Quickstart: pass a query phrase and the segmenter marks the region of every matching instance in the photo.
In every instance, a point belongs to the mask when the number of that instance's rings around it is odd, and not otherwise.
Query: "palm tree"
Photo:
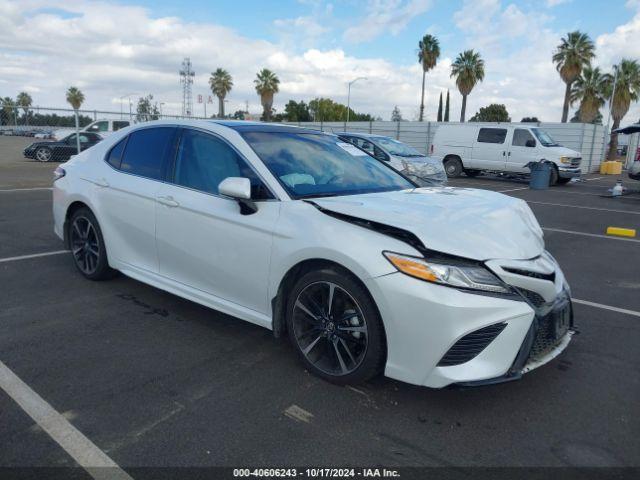
[[[420,108],[419,121],[423,122],[424,112],[425,82],[425,77],[427,72],[435,67],[440,54],[440,48],[437,38],[427,33],[419,42],[418,55],[418,61],[421,65],[423,70],[422,83],[421,103]]]
[[[3,115],[6,119],[6,123],[8,126],[11,122],[11,116],[14,115],[14,121],[17,127],[17,123],[15,115],[15,104],[12,98],[8,97],[4,97],[1,101],[2,103],[2,107],[4,115]]]
[[[612,131],[619,128],[621,120],[625,116],[629,109],[632,101],[638,101],[640,94],[640,65],[637,60],[622,59],[619,65],[613,66],[614,75],[607,75],[607,81],[610,86],[607,93],[614,96],[611,100],[611,115],[613,119]],[[610,160],[615,158],[617,147],[617,134],[612,134],[608,156]],[[615,78],[615,85],[612,84]]]
[[[563,124],[567,122],[571,91],[571,85],[578,77],[585,66],[589,65],[591,60],[595,57],[595,47],[593,42],[588,35],[578,31],[567,33],[567,37],[561,39],[561,43],[558,47],[552,58],[560,75],[566,86],[563,106],[562,119]]]
[[[32,97],[26,92],[20,92],[17,96],[16,101],[16,105],[22,108],[24,112],[25,124],[28,124],[28,114],[29,108],[32,104]]]
[[[257,75],[256,79],[254,81],[256,92],[260,95],[263,108],[263,119],[268,122],[271,118],[273,99],[274,96],[279,90],[278,86],[280,81],[274,72],[270,71],[269,69],[263,68]]]
[[[76,134],[79,130],[79,122],[78,111],[82,104],[85,98],[83,93],[77,88],[72,86],[67,90],[66,97],[67,102],[71,105],[74,110],[75,116],[75,124]],[[76,135],[77,153],[80,153],[80,140],[79,135]]]
[[[209,82],[210,87],[213,93],[218,97],[219,105],[218,118],[224,118],[224,100],[226,96],[231,90],[233,86],[233,81],[231,75],[224,69],[218,68],[211,75]]]
[[[570,97],[570,101],[571,105],[579,102],[579,121],[585,123],[592,123],[595,119],[600,109],[604,104],[606,100],[606,93],[608,86],[608,80],[598,67],[585,66],[580,76],[573,82]]]
[[[482,81],[484,77],[484,62],[479,53],[472,50],[467,50],[458,55],[452,64],[451,77],[456,77],[456,84],[463,97],[460,120],[460,122],[465,122],[466,103],[467,97],[477,83]]]

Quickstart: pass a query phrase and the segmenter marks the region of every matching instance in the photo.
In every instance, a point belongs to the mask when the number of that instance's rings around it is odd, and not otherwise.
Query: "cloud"
[[[361,22],[347,29],[344,34],[345,40],[355,43],[359,43],[369,41],[385,33],[390,33],[395,36],[405,28],[413,18],[426,12],[432,6],[432,0],[370,0],[367,9],[367,14]]]
[[[571,2],[573,0],[546,0],[546,6],[550,8],[552,8],[554,7],[562,4]]]

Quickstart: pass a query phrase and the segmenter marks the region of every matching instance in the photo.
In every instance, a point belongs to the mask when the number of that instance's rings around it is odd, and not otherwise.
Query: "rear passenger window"
[[[113,147],[108,154],[107,158],[107,162],[115,168],[120,170],[120,166],[124,149],[126,143],[127,137],[125,137]]]
[[[174,183],[182,186],[209,193],[218,194],[218,185],[225,179],[229,177],[242,177],[249,178],[251,182],[252,198],[258,200],[274,198],[255,173],[233,149],[223,141],[212,135],[185,128],[179,145],[174,168]]]
[[[480,128],[477,141],[481,143],[489,143],[500,144],[504,143],[506,137],[507,131],[506,129],[494,128]]]
[[[160,127],[158,128],[148,128],[135,131],[130,134],[121,164],[120,169],[125,172],[153,179],[162,179],[162,171],[163,161],[171,146],[174,135],[175,129],[170,127]]]

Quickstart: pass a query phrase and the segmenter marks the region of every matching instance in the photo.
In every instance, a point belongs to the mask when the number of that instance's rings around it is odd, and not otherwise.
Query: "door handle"
[[[512,155],[511,154],[510,150],[508,153],[508,156]]]
[[[502,155],[505,156],[505,151],[504,152],[503,150]]]
[[[177,207],[180,205],[179,202],[175,201],[172,196],[160,196],[156,197],[156,199],[159,203],[169,207]]]

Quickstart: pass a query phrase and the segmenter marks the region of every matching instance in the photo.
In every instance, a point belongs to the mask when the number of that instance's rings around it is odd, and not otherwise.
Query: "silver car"
[[[424,155],[413,148],[395,139],[380,135],[350,132],[337,134],[339,138],[355,145],[381,161],[389,162],[394,168],[421,186],[441,186],[447,184],[447,176],[441,161]]]

